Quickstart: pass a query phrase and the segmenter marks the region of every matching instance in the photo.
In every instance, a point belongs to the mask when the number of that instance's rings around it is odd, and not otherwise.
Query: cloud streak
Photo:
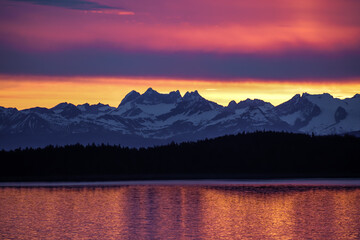
[[[51,6],[77,10],[92,10],[111,9],[118,9],[118,8],[107,5],[100,4],[96,2],[83,0],[10,0],[13,1],[24,2],[39,5]]]

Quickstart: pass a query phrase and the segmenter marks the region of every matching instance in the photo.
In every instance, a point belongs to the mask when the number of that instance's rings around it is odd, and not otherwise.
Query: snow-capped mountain
[[[99,103],[95,105],[84,104],[76,106],[70,103],[61,103],[50,109],[37,107],[19,111],[17,109],[0,107],[0,148],[8,149],[19,147],[29,147],[44,146],[50,144],[58,145],[80,143],[100,143],[119,144],[127,146],[148,146],[168,143],[172,141],[190,141],[230,134],[260,130],[287,131],[320,134],[331,134],[360,133],[360,95],[356,94],[353,98],[349,98],[342,100],[335,98],[328,94],[312,95],[305,93],[301,95],[298,94],[288,101],[275,107],[271,104],[257,99],[238,102],[232,101],[225,107],[204,99],[197,91],[185,93],[182,97],[179,91],[174,91],[167,94],[162,94],[150,88],[143,95],[133,90],[126,95],[117,108]]]
[[[342,134],[352,132],[360,131],[360,95],[356,94],[354,97],[341,100],[333,97],[329,94],[312,95],[305,93],[301,95],[296,95],[290,100],[274,108],[274,112],[280,117],[280,119],[286,122],[293,127],[293,129],[300,132],[317,134],[321,135],[334,134]]]

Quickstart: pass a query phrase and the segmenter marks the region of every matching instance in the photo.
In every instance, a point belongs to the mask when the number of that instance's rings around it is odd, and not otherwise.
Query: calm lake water
[[[44,185],[40,187],[0,187],[0,239],[7,239],[360,239],[360,189],[358,181],[334,182],[301,181],[283,182],[273,182],[141,182],[122,184],[115,183],[105,184],[59,184],[55,186]]]

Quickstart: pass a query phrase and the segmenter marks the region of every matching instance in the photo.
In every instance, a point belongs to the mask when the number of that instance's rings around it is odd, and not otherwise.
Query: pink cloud
[[[219,1],[203,0],[186,0],[180,1],[155,0],[150,3],[144,0],[122,2],[122,8],[131,10],[106,9],[86,11],[79,11],[46,6],[40,6],[22,3],[0,6],[4,14],[0,18],[0,40],[15,47],[20,48],[42,50],[53,50],[65,48],[72,48],[86,44],[104,44],[117,48],[137,50],[233,52],[274,52],[305,47],[325,51],[333,51],[360,48],[360,16],[357,12],[360,7],[360,2],[355,0],[321,0],[315,1],[309,0],[297,1],[275,0],[244,1],[230,0]],[[119,1],[105,1],[110,5],[117,5]]]
[[[83,12],[88,13],[104,14],[108,14],[123,15],[135,15],[135,13],[131,11],[121,11],[112,9],[110,10],[86,10]]]

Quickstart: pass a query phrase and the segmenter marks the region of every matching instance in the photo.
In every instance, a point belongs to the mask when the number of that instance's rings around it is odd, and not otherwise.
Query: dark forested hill
[[[111,180],[134,179],[162,179],[191,178],[266,178],[289,177],[360,177],[360,171],[358,167],[360,159],[360,139],[352,136],[312,136],[301,134],[266,132],[251,133],[220,137],[214,139],[149,148],[134,149],[117,146],[101,145],[94,145],[84,146],[80,144],[62,147],[49,146],[42,149],[28,149],[0,152],[0,174],[2,181],[50,180]]]

